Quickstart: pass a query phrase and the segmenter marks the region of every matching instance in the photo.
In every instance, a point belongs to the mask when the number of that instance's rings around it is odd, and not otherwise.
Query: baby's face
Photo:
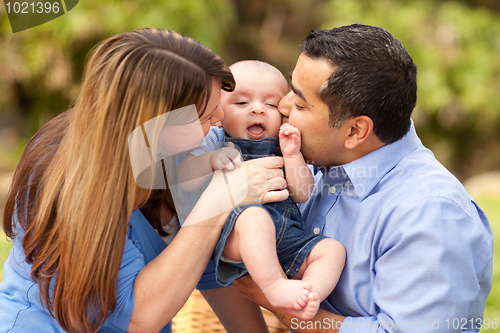
[[[236,83],[236,88],[232,93],[223,92],[221,98],[221,106],[224,112],[224,118],[222,121],[222,125],[229,136],[239,138],[257,140],[266,137],[274,137],[278,138],[279,129],[282,122],[282,116],[277,107],[282,97],[286,95],[288,90],[287,83],[283,76],[276,73],[264,71],[256,68],[236,68],[233,72]]]

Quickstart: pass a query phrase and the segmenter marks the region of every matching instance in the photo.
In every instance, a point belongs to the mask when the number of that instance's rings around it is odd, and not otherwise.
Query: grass
[[[500,241],[500,200],[496,199],[496,200],[488,198],[477,198],[477,202],[486,214],[489,220],[494,238],[493,263],[493,284],[492,289],[486,303],[486,306],[484,315],[485,325],[488,318],[492,324],[495,319],[496,321],[496,328],[482,329],[481,332],[500,332]]]
[[[0,281],[4,280],[3,279],[3,265],[7,258],[11,247],[11,243],[7,241],[6,237],[2,229],[0,232]]]
[[[488,299],[486,303],[486,307],[484,315],[485,323],[488,318],[490,321],[490,326],[496,319],[496,328],[491,327],[488,329],[483,328],[480,332],[500,332],[500,242],[497,240],[500,240],[500,199],[483,198],[477,198],[477,201],[480,206],[485,212],[489,219],[495,241],[494,244],[493,282],[493,286]],[[0,231],[0,282],[3,278],[3,264],[7,258],[11,247],[11,243],[7,241],[3,231]]]

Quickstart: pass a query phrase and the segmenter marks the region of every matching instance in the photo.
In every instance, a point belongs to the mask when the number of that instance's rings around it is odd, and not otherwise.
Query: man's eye
[[[304,107],[303,107],[295,103],[294,103],[296,108],[300,110],[302,110],[306,108]]]

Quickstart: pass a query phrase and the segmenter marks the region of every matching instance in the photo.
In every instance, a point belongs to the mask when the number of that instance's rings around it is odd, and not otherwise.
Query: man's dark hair
[[[410,128],[410,117],[416,103],[417,95],[416,68],[412,59],[398,40],[384,29],[377,27],[355,24],[329,30],[317,29],[310,32],[302,46],[302,53],[312,58],[325,58],[336,68],[319,94],[320,99],[330,107],[330,127],[339,127],[344,120],[354,117],[364,115],[370,117],[374,124],[374,132],[383,143],[392,143],[402,138]]]

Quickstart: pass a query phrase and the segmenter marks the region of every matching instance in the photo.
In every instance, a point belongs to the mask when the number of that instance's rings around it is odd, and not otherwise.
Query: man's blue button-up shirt
[[[380,148],[348,164],[332,168],[314,167],[315,187],[311,199],[300,206],[309,233],[320,233],[340,241],[346,248],[346,265],[338,284],[330,296],[323,302],[322,307],[346,317],[340,332],[393,332],[430,332],[479,331],[485,304],[492,282],[492,233],[486,216],[464,189],[460,182],[437,161],[432,153],[422,145],[412,125],[406,136],[398,141]],[[333,323],[325,321],[321,325],[326,328]]]

